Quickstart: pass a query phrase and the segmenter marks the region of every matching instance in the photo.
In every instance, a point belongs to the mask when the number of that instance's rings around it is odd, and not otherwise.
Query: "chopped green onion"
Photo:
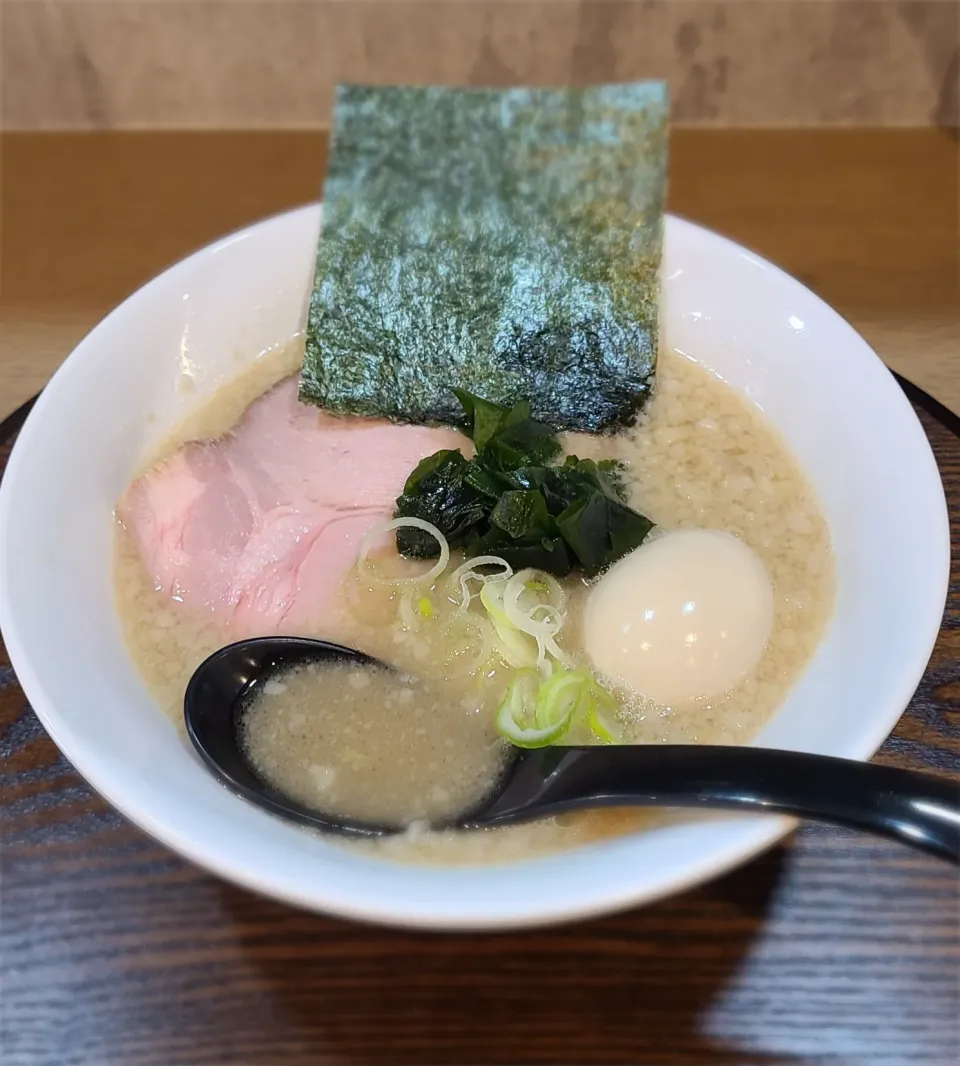
[[[401,517],[370,530],[363,538],[357,564],[358,572],[366,571],[377,580],[389,586],[428,584],[434,581],[445,570],[450,558],[450,551],[447,539],[435,525],[416,517]],[[368,565],[367,559],[374,542],[384,534],[398,529],[413,528],[426,533],[435,538],[439,545],[439,559],[429,570],[415,576],[384,579],[377,577],[373,568]]]
[[[469,560],[454,571],[450,579],[452,583],[459,582],[461,597],[459,609],[462,614],[467,610],[474,596],[469,587],[469,581],[477,581],[483,586],[489,581],[510,578],[513,573],[512,567],[504,560],[498,556],[490,555],[482,555]],[[499,572],[491,573],[482,572],[491,567],[496,567]]]
[[[613,713],[617,705],[615,698],[600,685],[589,670],[560,670],[541,683],[536,671],[524,667],[518,671],[511,683],[498,711],[497,726],[502,735],[519,747],[538,748],[556,743],[570,730],[576,720],[581,720],[604,743],[616,743],[618,739],[614,730]]]
[[[531,669],[521,669],[511,681],[497,714],[496,724],[500,733],[516,746],[524,748],[539,748],[554,744],[569,729],[573,716],[573,706],[569,707],[566,714],[556,717],[545,713],[545,718],[552,718],[547,725],[541,725],[539,721],[539,700],[538,695],[539,677],[536,671]],[[553,709],[560,712],[559,704]]]
[[[563,671],[555,674],[542,685],[538,695],[535,715],[537,726],[544,727],[562,721],[571,722],[574,714],[580,707],[592,681],[591,676],[584,671]]]
[[[589,704],[588,708],[587,721],[593,734],[602,742],[615,744],[620,742],[619,733],[616,723],[615,712],[618,705],[616,699],[594,679],[592,680]]]
[[[510,625],[494,621],[493,625],[498,641],[498,650],[502,658],[510,665],[517,668],[543,668],[544,664],[539,661],[539,648],[528,635],[522,633]]]
[[[458,567],[450,579],[460,587],[462,598],[454,619],[443,621],[443,630],[451,636],[451,626],[457,627],[455,661],[466,660],[470,671],[489,662],[495,653],[516,670],[497,712],[496,729],[514,745],[525,748],[540,748],[559,742],[577,722],[577,736],[586,729],[604,743],[617,743],[616,698],[599,684],[589,670],[571,668],[569,658],[555,641],[566,619],[564,590],[552,575],[530,568],[514,574],[508,562],[497,556],[480,556]],[[416,629],[420,620],[436,618],[431,596],[421,593],[423,585],[438,578],[449,561],[449,547],[441,531],[421,519],[398,519],[366,535],[357,568],[364,568],[373,538],[393,529],[411,527],[433,535],[440,544],[440,560],[431,570],[415,577],[388,579],[385,584],[407,586],[399,599],[399,615],[405,629]],[[472,580],[481,584],[479,598],[486,614],[468,612],[473,595],[467,586]]]
[[[483,586],[480,593],[480,599],[482,604],[495,623],[500,623],[510,627],[510,623],[503,608],[503,592],[506,585],[506,579],[499,578],[486,582]]]
[[[511,623],[503,609],[503,591],[506,585],[506,578],[496,578],[485,583],[481,589],[480,600],[491,619],[498,639],[498,649],[501,656],[509,665],[519,668],[536,667],[540,665],[539,646],[531,636],[523,632]]]
[[[567,658],[554,639],[564,623],[564,595],[562,587],[552,576],[532,569],[527,569],[513,575],[493,577],[485,582],[480,594],[481,602],[493,621],[500,643],[501,656],[513,666],[536,665],[543,676],[548,677],[554,671],[550,657],[561,663],[567,663]]]

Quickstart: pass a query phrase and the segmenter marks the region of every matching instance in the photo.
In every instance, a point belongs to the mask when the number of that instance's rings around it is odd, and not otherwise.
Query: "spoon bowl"
[[[937,776],[825,756],[753,747],[694,745],[610,745],[579,747],[559,745],[530,751],[519,749],[482,803],[437,829],[483,829],[597,806],[648,806],[757,811],[782,814],[850,827],[888,837],[960,865],[960,786]],[[360,821],[307,807],[268,784],[253,770],[243,752],[240,729],[246,703],[256,686],[281,669],[304,663],[347,663],[395,671],[394,667],[355,649],[329,642],[293,637],[267,637],[241,641],[216,651],[196,669],[186,690],[184,708],[187,732],[208,769],[227,787],[271,813],[300,824],[342,834],[371,837],[404,831],[404,826]]]
[[[346,663],[391,669],[388,665],[355,649],[319,640],[281,636],[249,639],[226,646],[210,655],[193,674],[185,692],[184,715],[188,735],[207,768],[226,786],[249,801],[279,816],[301,824],[343,834],[371,836],[397,831],[400,827],[364,823],[311,809],[286,796],[263,780],[252,768],[244,753],[240,735],[240,727],[246,703],[255,686],[280,670],[309,662]]]

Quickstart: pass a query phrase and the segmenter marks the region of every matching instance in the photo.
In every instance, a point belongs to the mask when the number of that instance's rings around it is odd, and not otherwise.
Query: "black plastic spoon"
[[[520,750],[487,800],[455,822],[458,828],[490,827],[545,817],[567,810],[601,806],[649,806],[721,809],[784,814],[883,835],[960,865],[960,784],[930,775],[831,757],[750,747],[683,745],[611,745],[591,747],[553,747],[530,751]],[[276,637],[246,640],[216,651],[195,671],[185,694],[185,721],[190,738],[208,768],[230,789],[270,812],[299,823],[342,833],[373,836],[402,831],[402,826],[359,822],[305,807],[265,783],[252,769],[243,754],[238,727],[250,686],[283,668],[306,662],[348,662],[390,669],[387,665],[350,647],[300,638]]]

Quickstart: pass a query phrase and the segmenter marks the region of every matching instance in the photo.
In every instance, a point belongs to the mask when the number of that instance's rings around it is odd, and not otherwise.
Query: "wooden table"
[[[379,930],[301,913],[243,892],[196,871],[130,826],[82,783],[31,715],[0,651],[0,817],[4,838],[0,947],[3,974],[0,1059],[6,1066],[309,1066],[338,1063],[843,1064],[950,1066],[958,1052],[958,883],[953,870],[894,846],[827,829],[805,828],[782,846],[725,878],[649,908],[556,930],[501,936],[434,936]],[[125,293],[192,247],[257,217],[314,198],[324,158],[323,138],[305,134],[4,136],[2,143],[0,416],[37,390],[78,338]],[[956,143],[943,134],[916,132],[677,132],[673,145],[672,209],[730,234],[784,265],[846,314],[889,361],[959,411]],[[956,569],[945,624],[926,679],[880,759],[955,774],[960,766],[960,574]],[[921,411],[944,474],[956,536],[960,535],[960,441],[953,430]]]
[[[82,335],[127,294],[171,262],[204,243],[260,217],[318,198],[325,157],[325,138],[318,133],[6,134],[0,140],[0,418],[38,390]],[[670,209],[722,231],[770,258],[812,287],[854,324],[889,363],[960,413],[960,303],[958,142],[947,133],[934,131],[676,131],[671,142]]]

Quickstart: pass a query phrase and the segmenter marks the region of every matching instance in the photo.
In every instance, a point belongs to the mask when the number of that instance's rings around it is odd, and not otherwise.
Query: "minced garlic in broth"
[[[833,606],[835,577],[828,528],[804,474],[776,432],[745,398],[698,364],[669,349],[660,355],[656,388],[638,428],[617,438],[568,436],[565,448],[583,456],[611,456],[626,463],[631,504],[663,528],[716,528],[736,534],[759,554],[775,587],[775,616],[770,642],[754,674],[721,697],[671,709],[642,700],[626,701],[621,713],[622,739],[635,742],[746,743],[769,721],[816,648]],[[164,712],[182,729],[182,701],[186,683],[197,664],[231,637],[188,615],[154,589],[125,530],[117,526],[115,581],[118,610],[130,654]],[[347,643],[423,677],[446,676],[435,664],[451,653],[467,657],[458,673],[476,686],[491,720],[505,684],[505,669],[480,668],[454,635],[430,636],[426,621],[410,633],[398,620],[398,596],[352,578],[345,583],[343,614],[310,635]],[[652,811],[596,810],[483,833],[419,833],[354,844],[403,860],[469,863],[519,859],[634,830],[656,818]],[[154,452],[152,463],[194,437],[220,435],[236,422],[248,404],[299,366],[302,345],[293,343],[267,355],[216,394]],[[579,619],[588,589],[581,580],[567,579],[568,617],[560,641],[569,652],[579,652]],[[452,605],[448,589],[438,600],[438,617]]]

